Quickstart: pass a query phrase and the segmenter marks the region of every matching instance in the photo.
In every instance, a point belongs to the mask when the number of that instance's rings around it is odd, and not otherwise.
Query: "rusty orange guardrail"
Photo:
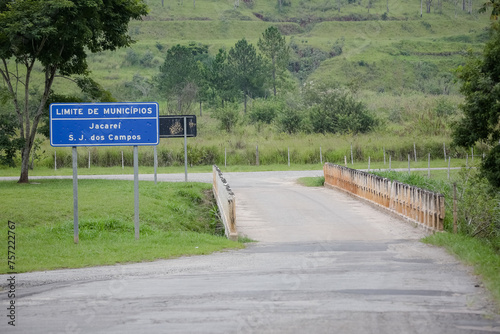
[[[325,186],[338,188],[375,203],[391,211],[401,215],[433,231],[442,231],[445,214],[445,200],[444,195],[399,182],[380,177],[369,173],[330,163],[326,163],[323,168],[325,180]]]

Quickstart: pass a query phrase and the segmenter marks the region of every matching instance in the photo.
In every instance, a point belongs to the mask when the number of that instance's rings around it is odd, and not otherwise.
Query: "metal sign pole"
[[[134,170],[134,221],[135,235],[135,239],[138,240],[139,238],[139,190],[138,173],[139,175],[138,168],[138,146],[133,146],[133,150]]]
[[[78,187],[77,164],[77,147],[73,145],[72,150],[72,156],[73,178],[73,192],[74,214],[74,243],[78,245],[79,239],[79,234],[78,211]]]
[[[184,149],[185,167],[185,182],[189,181],[188,180],[187,163],[187,117],[184,117]]]
[[[157,150],[157,146],[154,146],[154,180],[155,186],[157,183],[157,169],[158,165]]]

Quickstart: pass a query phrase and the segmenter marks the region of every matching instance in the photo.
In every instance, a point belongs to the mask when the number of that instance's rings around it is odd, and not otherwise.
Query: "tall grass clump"
[[[461,168],[458,178],[455,181],[457,192],[456,198],[457,202],[457,232],[462,235],[480,239],[491,245],[496,252],[500,253],[500,191],[491,187],[487,181],[475,167]],[[392,172],[379,172],[374,174],[393,180],[397,180],[404,183],[443,194],[445,197],[445,214],[444,227],[446,231],[453,232],[453,207],[454,197],[453,184],[449,181],[430,179],[424,176],[413,173],[412,174],[390,171]]]

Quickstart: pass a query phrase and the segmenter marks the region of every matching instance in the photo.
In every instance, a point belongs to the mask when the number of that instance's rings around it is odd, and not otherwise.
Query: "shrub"
[[[125,58],[125,62],[130,65],[137,65],[139,62],[139,57],[137,53],[132,49],[127,49],[126,55]]]
[[[311,106],[309,109],[309,116],[313,131],[317,133],[366,133],[373,129],[377,123],[376,119],[369,113],[365,105],[361,102],[356,101],[349,93],[338,89],[329,89],[321,88],[310,93],[309,96]]]
[[[212,117],[218,120],[220,123],[220,128],[229,132],[236,126],[240,118],[240,114],[238,105],[234,103],[226,103],[225,106],[216,108],[213,112]]]
[[[256,99],[253,103],[252,107],[248,115],[251,123],[263,123],[270,124],[275,118],[279,111],[284,108],[283,102],[276,99]]]
[[[140,65],[144,67],[152,67],[155,65],[153,53],[149,50],[146,51],[146,52],[140,60]]]

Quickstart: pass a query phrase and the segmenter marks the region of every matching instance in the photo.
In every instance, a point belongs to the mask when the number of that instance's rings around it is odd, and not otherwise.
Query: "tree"
[[[466,147],[472,146],[477,142],[485,142],[493,148],[483,162],[482,171],[493,186],[500,187],[500,165],[496,162],[500,161],[500,149],[499,145],[500,135],[500,61],[500,24],[493,24],[491,31],[491,36],[484,49],[482,57],[478,58],[470,54],[468,60],[464,66],[458,68],[457,75],[461,83],[460,92],[465,96],[465,102],[460,106],[464,113],[464,118],[459,122],[454,130],[453,137],[456,144]]]
[[[368,111],[365,105],[361,102],[355,100],[348,92],[338,89],[323,86],[316,88],[312,87],[307,89],[306,94],[306,101],[310,106],[308,110],[313,131],[317,133],[365,133],[370,131],[377,125],[377,121]]]
[[[128,46],[133,42],[128,33],[128,24],[131,19],[138,19],[147,14],[147,5],[141,0],[91,0],[81,1],[59,0],[0,0],[0,74],[10,94],[19,126],[19,135],[24,141],[24,146],[21,151],[21,168],[20,183],[28,183],[29,158],[35,139],[35,135],[54,81],[57,76],[85,75],[89,72],[85,56],[88,51],[93,53]],[[43,76],[43,91],[38,99],[31,98],[30,89],[38,74],[34,67],[37,63],[41,64]]]
[[[290,49],[284,38],[276,27],[272,26],[264,31],[262,38],[259,38],[258,47],[263,54],[271,60],[271,69],[273,89],[274,97],[277,93],[276,87],[277,75],[281,77],[286,70],[290,59]]]
[[[155,78],[158,88],[168,96],[177,100],[177,110],[180,114],[184,110],[189,109],[190,105],[195,100],[200,83],[201,77],[200,69],[198,65],[197,58],[203,54],[207,54],[209,48],[199,47],[193,44],[189,46],[176,45],[168,50],[163,64],[160,68],[160,74]]]
[[[233,84],[227,61],[227,52],[223,49],[219,49],[218,54],[203,67],[203,77],[207,84],[207,94],[211,102],[217,106],[218,105],[224,106],[225,102],[234,100],[238,93]]]
[[[237,42],[234,47],[231,48],[228,54],[228,64],[230,73],[236,86],[242,93],[244,97],[244,111],[246,114],[247,106],[247,100],[248,96],[261,96],[264,94],[265,74],[265,63],[261,56],[257,55],[255,47],[244,39]]]

